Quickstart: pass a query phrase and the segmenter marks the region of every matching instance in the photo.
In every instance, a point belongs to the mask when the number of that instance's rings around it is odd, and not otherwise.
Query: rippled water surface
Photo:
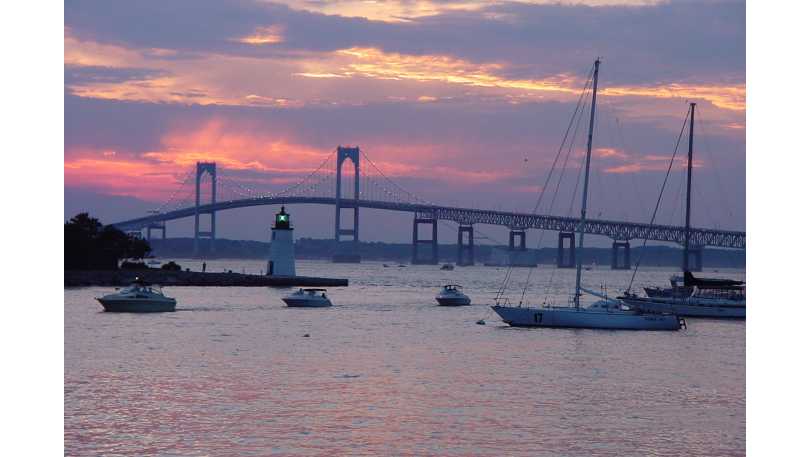
[[[690,319],[686,332],[644,332],[508,328],[487,307],[504,275],[504,269],[475,266],[440,272],[437,266],[384,267],[382,263],[351,265],[298,261],[299,274],[350,278],[350,287],[330,289],[333,309],[288,309],[279,298],[292,289],[167,287],[165,293],[178,299],[178,313],[144,315],[103,313],[93,297],[111,292],[111,288],[65,289],[65,446],[67,455],[487,455],[495,456],[620,455],[744,455],[745,446],[745,323]],[[575,272],[545,267],[533,270],[528,297],[549,297],[564,303]],[[475,305],[458,308],[437,307],[433,298],[442,283],[462,284]],[[597,289],[604,283],[612,290],[626,286],[630,273],[600,268],[585,273],[585,285]],[[208,261],[208,271],[260,271],[262,261]],[[639,284],[666,285],[671,269],[653,269],[640,273]],[[516,269],[512,274],[516,297],[529,269]],[[743,271],[721,271],[725,276],[742,277]],[[184,265],[198,270],[198,261],[184,261]],[[487,325],[474,325],[482,317]]]

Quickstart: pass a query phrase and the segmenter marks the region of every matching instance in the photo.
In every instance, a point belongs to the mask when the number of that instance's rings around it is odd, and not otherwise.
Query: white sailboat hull
[[[682,323],[678,316],[670,314],[639,314],[632,312],[614,312],[566,307],[533,308],[523,307],[505,307],[496,305],[491,308],[501,317],[503,321],[511,326],[526,327],[573,328],[627,330],[680,330]]]
[[[701,300],[693,297],[684,299],[669,299],[647,298],[640,297],[636,298],[626,298],[622,297],[621,300],[633,307],[645,312],[663,312],[672,313],[686,317],[724,318],[731,319],[746,319],[746,308],[744,303],[722,300]]]

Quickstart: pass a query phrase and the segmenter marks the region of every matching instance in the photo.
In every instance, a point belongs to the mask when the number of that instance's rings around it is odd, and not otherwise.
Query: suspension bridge
[[[146,231],[146,238],[151,239],[153,229],[166,236],[166,221],[194,217],[194,254],[199,252],[201,239],[211,240],[210,247],[214,246],[217,213],[233,209],[269,205],[317,204],[335,206],[334,237],[338,250],[333,261],[360,262],[357,247],[359,241],[361,208],[413,213],[412,264],[438,264],[438,242],[437,225],[440,220],[458,224],[458,265],[474,265],[475,224],[482,224],[507,227],[509,231],[509,253],[517,258],[526,250],[526,231],[532,229],[558,232],[557,266],[563,268],[575,267],[574,232],[578,229],[579,218],[448,206],[429,202],[404,189],[389,178],[357,147],[337,147],[317,168],[299,181],[278,192],[268,192],[255,189],[218,170],[215,162],[198,162],[182,181],[175,192],[162,206],[145,216],[112,224],[125,231]],[[684,227],[595,219],[587,219],[584,228],[585,233],[613,238],[613,269],[630,269],[630,240],[643,239],[684,244],[685,238]],[[702,248],[709,246],[727,248],[745,249],[745,232],[698,228],[691,228],[690,233],[690,249],[695,271],[702,267]],[[354,169],[352,186],[343,189],[342,166],[348,159]],[[420,238],[419,227],[426,225],[431,228],[429,239]],[[203,201],[204,188],[210,184],[209,200]],[[344,220],[342,208],[352,211],[349,220]],[[208,230],[202,228],[201,222],[207,216]]]

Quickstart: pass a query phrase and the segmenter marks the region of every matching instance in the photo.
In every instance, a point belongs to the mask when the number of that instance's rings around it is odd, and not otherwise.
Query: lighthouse
[[[272,228],[270,251],[267,267],[267,275],[282,276],[296,276],[293,237],[293,229],[290,222],[290,216],[282,206],[281,211],[276,214],[274,226]]]

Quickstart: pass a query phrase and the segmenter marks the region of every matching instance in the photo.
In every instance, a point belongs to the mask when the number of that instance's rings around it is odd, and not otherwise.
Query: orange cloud
[[[602,158],[628,159],[628,154],[618,149],[606,147],[601,148],[595,148],[593,151],[596,156]]]
[[[615,97],[632,96],[659,98],[700,99],[706,100],[719,108],[735,111],[744,111],[746,107],[746,84],[728,85],[697,85],[675,84],[667,84],[653,87],[631,87],[625,86],[604,88],[602,95]]]
[[[215,161],[222,170],[252,170],[265,173],[288,175],[289,178],[274,176],[260,181],[264,185],[295,183],[311,172],[328,156],[330,150],[320,150],[285,139],[277,135],[258,134],[255,126],[230,124],[222,120],[215,119],[190,129],[175,128],[161,138],[161,149],[136,155],[124,155],[105,150],[77,150],[67,151],[64,165],[66,186],[93,187],[115,195],[127,195],[156,200],[164,199],[176,188],[178,175],[185,175],[199,161]]]
[[[235,41],[246,44],[255,45],[264,45],[281,43],[284,41],[283,34],[283,28],[279,25],[274,25],[269,27],[261,27],[256,29],[253,34],[248,36],[237,39]]]
[[[141,160],[113,158],[102,153],[84,152],[85,156],[65,161],[64,166],[65,185],[71,187],[87,187],[97,189],[113,195],[124,195],[133,196],[144,199],[153,199],[158,200],[168,197],[168,192],[177,185],[177,170],[173,167],[148,162]]]
[[[499,4],[514,2],[530,4],[560,4],[597,6],[610,5],[625,5],[640,6],[660,3],[665,0],[508,0],[466,0],[444,1],[418,0],[348,0],[320,2],[293,0],[278,0],[292,8],[326,14],[348,17],[360,17],[371,20],[386,22],[408,22],[417,18],[435,15],[453,11],[474,11]],[[497,13],[489,13],[488,17]]]
[[[335,61],[322,61],[304,62],[312,68],[295,75],[310,78],[362,77],[385,80],[430,82],[489,89],[499,89],[509,91],[510,102],[518,103],[530,95],[544,97],[570,98],[579,94],[583,81],[578,77],[568,74],[562,74],[542,79],[511,79],[500,75],[508,68],[503,63],[474,63],[461,59],[440,55],[409,55],[383,51],[379,49],[356,47],[335,51]],[[734,111],[745,111],[746,84],[726,85],[678,84],[674,83],[655,86],[623,86],[602,88],[600,95],[608,97],[632,97],[694,99],[706,100],[719,108]]]
[[[639,160],[632,162],[606,168],[601,171],[608,173],[618,174],[635,173],[651,171],[666,171],[669,166],[671,156],[659,155],[645,155]],[[688,166],[687,159],[680,157],[676,157],[673,166],[675,168],[685,169]],[[704,167],[704,162],[700,160],[693,160],[693,168],[698,169]]]
[[[539,99],[572,100],[581,92],[582,77],[564,73],[540,79],[515,79],[503,76],[509,68],[507,64],[498,62],[476,63],[446,55],[410,55],[384,51],[371,47],[355,47],[327,53],[303,52],[288,54],[284,57],[266,58],[211,54],[206,54],[193,59],[165,59],[175,51],[160,49],[131,49],[119,46],[79,40],[66,29],[65,34],[65,65],[147,69],[155,72],[140,79],[121,81],[90,80],[73,83],[68,88],[74,94],[82,97],[145,102],[208,105],[255,106],[277,108],[299,107],[312,103],[368,103],[397,96],[421,102],[446,98],[448,91],[462,89],[463,95],[481,98],[495,97],[509,103],[520,103]],[[702,99],[723,110],[740,113],[745,109],[746,85],[674,84],[648,86],[630,86],[606,87],[600,91],[601,95],[612,98],[635,97],[646,99]],[[392,82],[399,93],[374,91],[356,92],[347,98],[344,86],[333,82],[363,78]],[[235,40],[252,45],[266,45],[283,41],[283,31],[278,25],[258,29],[254,34]],[[422,89],[414,89],[413,82],[432,84]]]

